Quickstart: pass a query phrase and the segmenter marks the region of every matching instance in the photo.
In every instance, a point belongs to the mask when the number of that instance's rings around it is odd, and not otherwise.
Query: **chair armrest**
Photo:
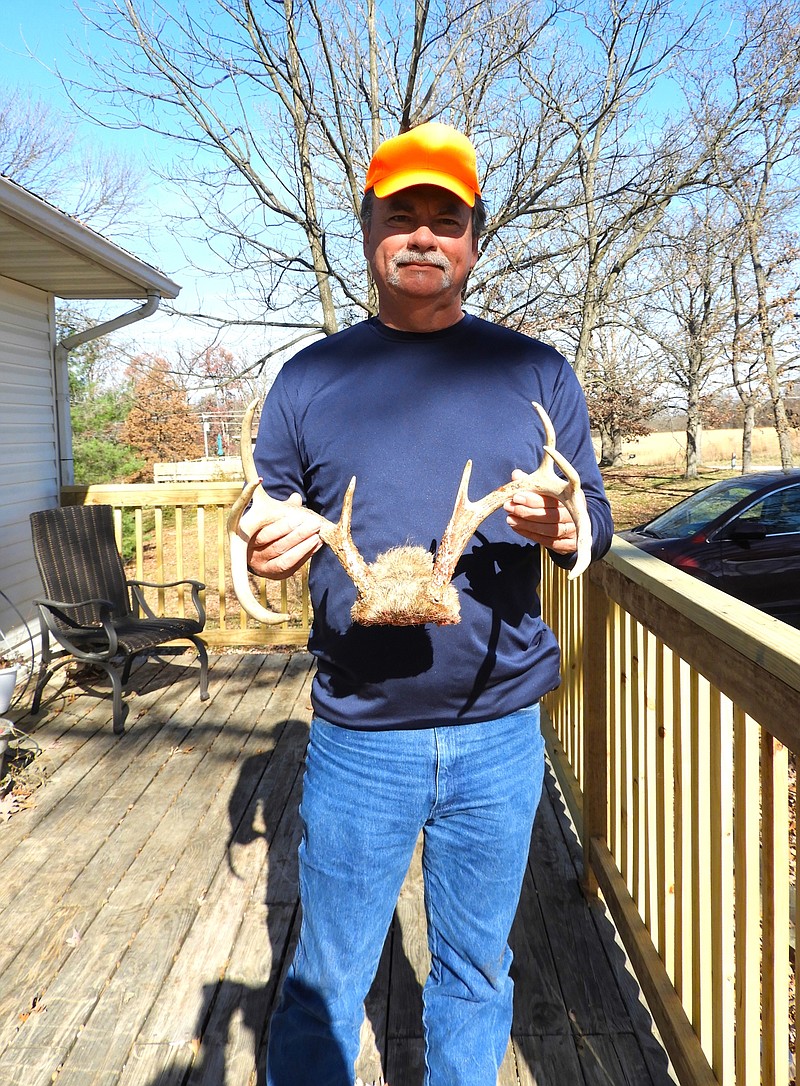
[[[80,660],[93,660],[111,658],[116,654],[118,646],[118,637],[110,618],[113,611],[113,605],[110,601],[99,598],[91,598],[72,603],[41,598],[36,598],[33,602],[37,605],[40,615],[48,630],[63,648]],[[93,604],[97,605],[100,610],[100,622],[89,626],[76,622],[67,612]],[[108,646],[99,651],[87,651],[80,647],[80,640],[97,639],[104,637]],[[57,624],[56,617],[70,628],[66,630]],[[69,632],[74,632],[72,638]]]
[[[195,587],[199,590],[205,589],[205,583],[192,579],[184,579],[171,582],[151,582],[139,580],[127,580],[128,586],[138,586],[154,588],[163,588],[176,587],[182,585],[191,585]]]
[[[204,626],[206,619],[205,608],[199,593],[204,590],[206,586],[203,582],[193,579],[182,579],[171,582],[151,582],[139,580],[127,580],[126,583],[132,591],[136,605],[140,611],[145,613],[149,617],[154,619],[158,617],[147,602],[144,593],[141,589],[146,588],[163,589],[185,585],[191,586],[192,602],[197,612],[200,623]]]
[[[100,598],[89,598],[75,602],[58,601],[45,598],[35,598],[33,602],[38,606],[45,608],[50,612],[57,614],[60,619],[73,628],[84,630],[92,628],[75,621],[65,612],[77,610],[79,608],[91,605],[99,606],[101,614],[101,619],[97,626],[98,630],[103,627],[105,617],[113,612],[113,605],[110,601]]]

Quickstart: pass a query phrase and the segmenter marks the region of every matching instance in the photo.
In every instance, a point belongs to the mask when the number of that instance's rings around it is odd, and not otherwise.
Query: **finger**
[[[302,506],[302,500],[299,495],[292,495],[283,506],[283,511],[275,518],[265,522],[260,515],[258,510],[255,506],[242,517],[241,525],[243,533],[250,537],[249,546],[259,548],[269,547],[278,541],[291,536],[290,545],[319,534],[320,519]]]
[[[545,523],[557,523],[561,518],[561,506],[557,501],[533,492],[520,491],[512,496],[504,505],[505,512],[518,517],[527,517]]]
[[[314,553],[322,547],[322,542],[318,536],[302,540],[294,545],[273,553],[269,549],[261,550],[254,550],[249,557],[248,564],[253,572],[264,577],[275,579],[282,579],[292,574],[302,567]]]
[[[285,542],[287,546],[291,546],[310,538],[319,537],[319,523],[313,519],[307,518],[298,519],[286,516],[270,523],[257,525],[251,535],[249,546],[254,549],[261,550],[267,549]]]
[[[526,537],[549,546],[559,538],[559,524],[544,522],[525,517],[516,517],[511,515],[507,517],[507,522],[511,528]]]

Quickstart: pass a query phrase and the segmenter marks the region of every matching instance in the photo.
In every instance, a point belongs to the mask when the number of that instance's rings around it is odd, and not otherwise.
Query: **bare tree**
[[[0,92],[0,173],[6,176],[100,230],[129,221],[142,183],[141,171],[123,156],[85,149],[77,136],[73,120],[42,100],[29,97],[20,90]]]
[[[600,465],[619,467],[623,462],[622,444],[626,440],[642,436],[649,432],[648,422],[665,406],[661,383],[652,353],[648,351],[641,338],[622,327],[608,325],[598,330],[592,340],[591,354],[585,376],[584,385],[591,424],[599,432],[601,443]]]
[[[782,371],[779,338],[786,300],[777,285],[780,280],[777,270],[797,260],[796,238],[788,238],[787,217],[793,212],[800,190],[800,31],[796,3],[780,0],[748,0],[740,6],[745,41],[734,62],[733,77],[738,97],[750,103],[749,124],[735,144],[721,148],[717,161],[720,187],[739,215],[750,261],[761,351],[783,470],[789,470],[793,463],[790,429],[785,403],[786,376]]]
[[[565,0],[418,0],[411,4],[353,5],[347,0],[288,0],[268,6],[245,0],[208,0],[204,6],[145,5],[142,0],[106,0],[94,24],[112,43],[111,63],[94,64],[92,88],[72,89],[87,113],[107,124],[143,126],[174,138],[180,151],[169,176],[184,192],[184,230],[192,219],[196,238],[251,284],[249,313],[242,297],[235,319],[281,330],[279,349],[375,312],[375,299],[364,274],[356,218],[365,167],[379,139],[432,117],[451,122],[471,135],[478,148],[491,215],[467,296],[478,312],[516,326],[579,322],[576,368],[583,375],[593,333],[622,273],[657,227],[674,195],[696,183],[719,131],[700,139],[684,120],[660,118],[656,133],[643,121],[671,67],[702,38],[702,15],[683,21],[669,0],[589,0],[576,14]]]
[[[731,323],[728,345],[729,360],[733,386],[743,407],[741,473],[749,471],[752,465],[752,439],[758,407],[766,398],[768,393],[759,341],[757,305],[746,273],[747,243],[742,244],[741,231],[737,231],[731,238],[728,260],[731,304]]]
[[[171,138],[176,152],[165,178],[182,193],[175,229],[207,250],[209,274],[222,266],[236,287],[235,311],[190,314],[217,327],[235,323],[263,328],[268,345],[259,365],[304,341],[374,313],[377,305],[362,260],[357,215],[365,169],[378,140],[429,118],[445,119],[468,133],[477,146],[491,211],[479,261],[466,290],[471,307],[483,316],[569,342],[580,378],[602,345],[593,341],[613,317],[614,300],[658,243],[672,204],[706,188],[757,115],[757,96],[741,82],[716,78],[725,91],[711,101],[712,67],[756,53],[758,39],[749,23],[732,45],[713,39],[717,12],[692,5],[685,19],[672,0],[587,0],[576,8],[569,0],[417,0],[413,3],[337,0],[283,0],[266,6],[250,0],[203,0],[190,4],[139,0],[102,0],[93,23],[111,45],[101,66],[88,57],[87,86],[70,88],[79,107],[103,125],[141,127]]]
[[[660,346],[669,380],[679,389],[681,405],[686,412],[687,436],[685,478],[696,478],[701,460],[702,414],[703,398],[725,364],[724,339],[731,315],[728,287],[727,239],[719,224],[719,207],[706,195],[702,201],[698,200],[672,213],[661,245],[653,253],[653,266],[656,270],[646,318],[642,323],[644,334]]]
[[[374,312],[376,303],[363,270],[357,221],[361,184],[370,156],[380,139],[435,116],[459,125],[488,151],[489,172],[503,169],[510,179],[518,129],[509,137],[498,120],[523,109],[521,89],[513,87],[512,68],[521,54],[534,46],[558,8],[515,0],[419,0],[414,5],[354,6],[345,0],[290,0],[266,7],[247,0],[211,0],[202,8],[120,0],[105,4],[95,26],[112,41],[112,60],[99,65],[87,56],[95,86],[72,90],[83,108],[102,123],[143,127],[174,138],[177,154],[168,178],[183,192],[182,228],[205,240],[215,261],[220,258],[251,290],[235,320],[281,329],[284,347]],[[513,162],[514,178],[524,185],[536,167],[529,164],[531,144],[523,159]],[[492,219],[499,225],[513,216],[498,207]],[[509,179],[506,199],[518,202],[517,191]]]
[[[697,125],[675,77],[677,71],[699,64],[704,58],[700,43],[710,32],[705,12],[698,8],[687,20],[670,0],[646,0],[642,3],[608,3],[599,0],[579,6],[584,32],[570,42],[570,60],[546,72],[526,63],[524,77],[527,87],[572,134],[577,169],[568,212],[558,224],[563,240],[552,249],[574,253],[567,282],[561,276],[558,286],[564,296],[572,299],[573,319],[576,325],[575,369],[582,380],[594,350],[592,338],[607,318],[607,310],[623,284],[625,274],[654,240],[675,197],[704,188],[715,151],[737,125],[737,110],[720,111],[714,124]],[[664,95],[670,95],[671,109],[664,110]]]

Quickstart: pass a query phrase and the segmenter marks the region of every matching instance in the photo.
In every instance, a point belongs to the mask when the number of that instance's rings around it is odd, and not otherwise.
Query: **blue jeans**
[[[420,829],[424,832],[423,873],[431,969],[422,994],[427,1086],[487,1086],[494,1083],[509,1040],[512,1015],[511,953],[507,941],[519,898],[543,778],[544,750],[537,705],[499,719],[476,724],[387,732],[351,731],[315,718],[308,746],[301,813],[305,830],[299,852],[302,919],[299,941],[270,1030],[267,1086],[352,1086],[364,1005]]]

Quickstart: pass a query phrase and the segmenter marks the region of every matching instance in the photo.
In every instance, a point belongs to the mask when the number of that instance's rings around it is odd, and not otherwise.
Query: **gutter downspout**
[[[118,316],[98,325],[66,337],[56,344],[54,352],[54,385],[56,409],[56,428],[59,456],[59,487],[70,485],[74,482],[74,469],[70,415],[68,355],[71,350],[88,342],[151,316],[159,307],[162,295],[156,291],[147,291],[147,301],[138,308]]]

